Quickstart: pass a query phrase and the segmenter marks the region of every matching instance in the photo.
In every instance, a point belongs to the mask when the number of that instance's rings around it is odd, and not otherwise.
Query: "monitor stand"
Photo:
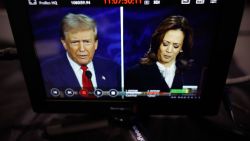
[[[52,121],[52,124],[47,126],[45,130],[45,134],[47,138],[55,138],[59,136],[66,136],[70,134],[85,134],[90,137],[86,140],[99,140],[99,138],[95,136],[99,136],[105,138],[109,141],[117,140],[117,139],[121,141],[125,140],[126,141],[148,141],[145,136],[141,129],[142,129],[141,125],[137,117],[136,116],[126,115],[113,115],[103,118],[105,116],[99,115],[83,115],[75,116],[73,113],[71,116],[67,116],[60,120],[56,121]],[[106,133],[104,132],[109,132],[110,136],[103,135],[103,131],[105,135]],[[93,132],[97,132],[95,133],[93,135]],[[98,139],[94,139],[94,138],[98,138]],[[106,139],[102,139],[103,141]],[[86,139],[81,139],[84,140]]]

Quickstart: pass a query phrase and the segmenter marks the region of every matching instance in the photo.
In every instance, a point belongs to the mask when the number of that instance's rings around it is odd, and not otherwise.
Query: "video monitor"
[[[33,109],[38,112],[86,112],[101,113],[118,112],[160,114],[216,114],[223,94],[224,86],[240,23],[244,4],[243,0],[231,2],[223,0],[103,0],[19,0],[6,0],[6,6],[28,89]]]

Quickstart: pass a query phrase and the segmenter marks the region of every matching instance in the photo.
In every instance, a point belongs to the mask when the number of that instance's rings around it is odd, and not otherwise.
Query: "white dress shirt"
[[[83,69],[82,71],[81,66],[76,63],[69,57],[68,52],[67,54],[67,58],[69,61],[70,65],[72,68],[74,72],[81,87],[83,88],[82,81],[82,77]],[[92,75],[91,79],[93,87],[96,88],[97,88],[97,84],[95,72],[93,63],[91,60],[91,62],[87,64],[88,69],[91,73]]]
[[[165,67],[164,65],[157,61],[156,63],[160,71],[160,72],[162,75],[165,81],[169,87],[170,88],[171,88],[174,80],[176,68],[175,62],[169,67]]]

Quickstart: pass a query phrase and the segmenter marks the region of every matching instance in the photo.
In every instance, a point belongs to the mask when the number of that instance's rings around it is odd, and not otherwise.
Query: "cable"
[[[226,81],[226,85],[233,85],[243,83],[249,82],[250,80],[250,75],[245,75],[247,76],[243,76],[234,78],[227,78]]]
[[[17,50],[17,49],[13,47],[9,47],[7,48],[1,49],[0,52],[0,60],[14,60],[18,59]]]

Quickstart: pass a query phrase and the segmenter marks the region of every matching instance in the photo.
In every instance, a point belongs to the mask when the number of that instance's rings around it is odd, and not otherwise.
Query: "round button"
[[[74,91],[72,89],[68,88],[65,90],[65,95],[69,97],[72,97],[74,95]]]
[[[103,91],[101,89],[97,89],[94,91],[94,95],[98,97],[101,97],[103,95]]]
[[[112,97],[116,97],[118,95],[118,91],[114,89],[110,89],[112,90],[109,90],[109,95]]]
[[[50,93],[53,97],[57,97],[61,94],[60,93],[59,89],[55,88],[52,88],[50,92]]]

